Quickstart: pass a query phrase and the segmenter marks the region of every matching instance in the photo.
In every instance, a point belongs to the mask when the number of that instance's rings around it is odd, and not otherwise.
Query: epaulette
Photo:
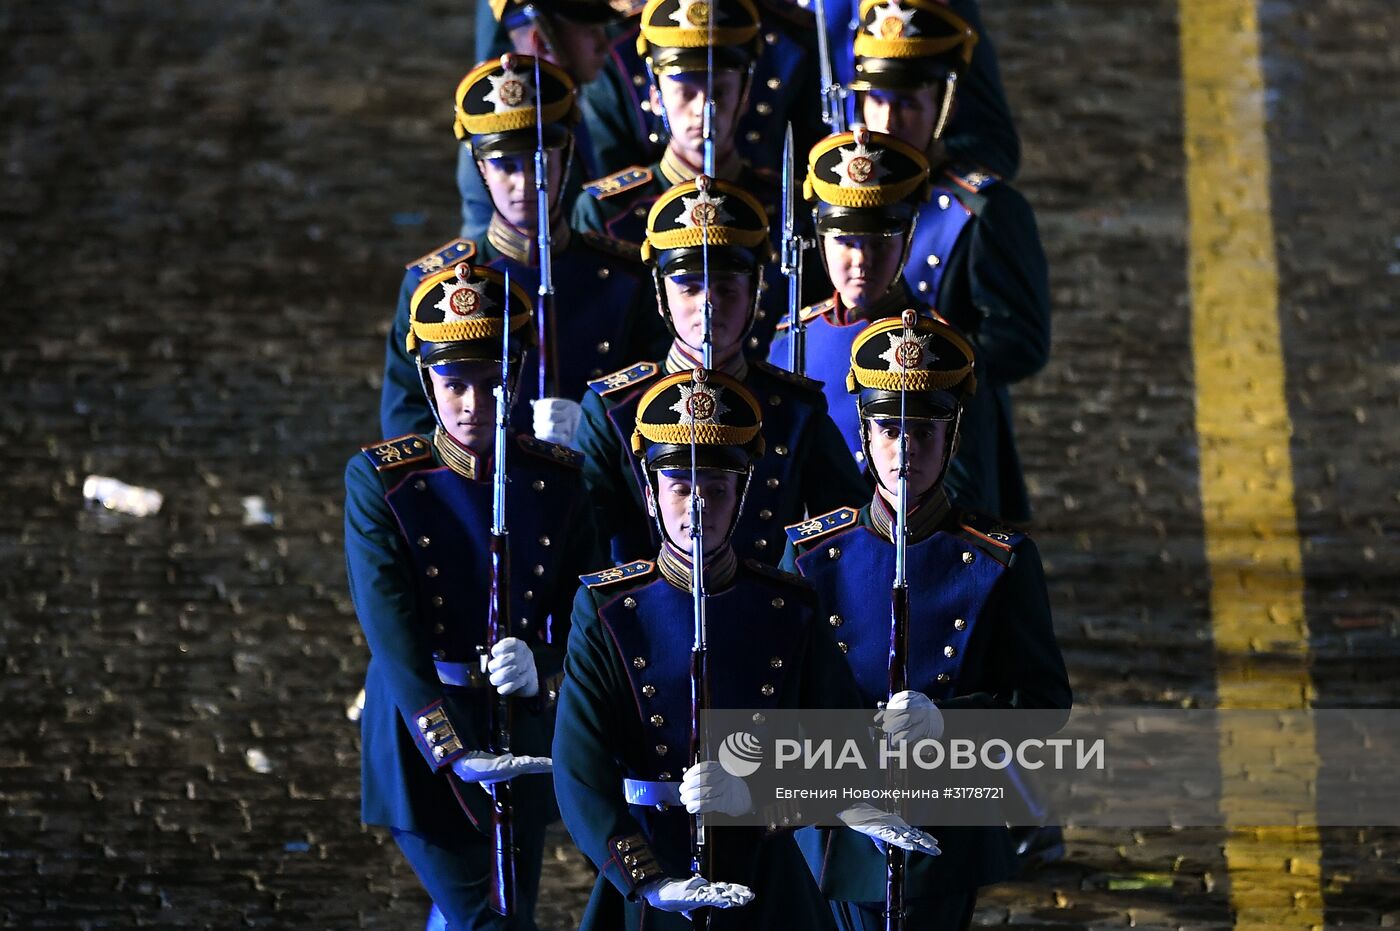
[[[1015,556],[1015,547],[1025,539],[1026,535],[991,518],[971,512],[963,512],[957,516],[957,527],[954,532],[1008,567],[1013,563]]]
[[[586,182],[583,189],[595,199],[602,200],[651,182],[653,175],[652,170],[646,166],[635,165],[608,176]]]
[[[833,297],[801,309],[799,315],[802,322],[806,323],[833,310],[835,306],[835,298]],[[790,320],[786,316],[778,323],[776,329],[781,330],[790,328]]]
[[[472,241],[459,237],[444,244],[433,251],[405,265],[406,270],[417,271],[421,277],[443,269],[451,263],[468,260],[476,253],[476,247]]]
[[[647,560],[639,560],[620,566],[613,567],[597,572],[583,575],[579,577],[583,585],[589,588],[596,588],[606,586],[621,581],[643,577],[655,569],[655,563]]]
[[[605,254],[626,260],[631,263],[640,265],[642,261],[638,247],[634,244],[590,231],[574,232],[583,242],[594,249]]]
[[[414,434],[408,434],[393,439],[383,440],[377,443],[362,446],[361,450],[379,473],[432,458],[431,445],[426,439]]]
[[[763,360],[754,360],[749,363],[752,367],[799,389],[820,394],[823,387],[823,383],[800,374],[786,370]]]
[[[583,461],[582,454],[565,446],[541,440],[527,434],[521,434],[517,436],[517,444],[525,452],[561,464],[575,468],[581,468]]]
[[[750,571],[774,581],[806,590],[814,591],[810,582],[802,576],[788,572],[755,559],[750,558],[744,560],[744,564]]]
[[[642,362],[588,382],[588,386],[601,396],[606,396],[644,381],[655,375],[659,370],[659,364],[652,362]]]
[[[853,526],[857,523],[859,512],[857,508],[843,507],[789,526],[785,528],[788,538],[793,545],[810,543],[835,531]]]
[[[1000,180],[999,175],[979,169],[970,169],[959,166],[952,166],[944,170],[944,175],[960,188],[972,194],[979,194]]]

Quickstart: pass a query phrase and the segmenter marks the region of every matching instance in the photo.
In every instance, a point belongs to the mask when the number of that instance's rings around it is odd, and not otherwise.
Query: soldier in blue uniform
[[[413,296],[412,351],[436,426],[427,435],[408,434],[365,446],[346,469],[345,540],[350,589],[370,651],[362,719],[362,816],[366,824],[388,827],[451,929],[532,929],[544,831],[554,809],[548,770],[553,711],[577,574],[599,559],[576,453],[523,435],[512,435],[505,453],[510,482],[506,493],[513,636],[488,645],[486,631],[493,487],[490,466],[495,450],[493,387],[499,383],[506,292],[500,272],[464,264],[426,277]],[[496,916],[488,907],[491,807],[485,784],[511,778],[515,799],[517,914],[511,921]],[[487,707],[496,694],[510,696],[514,721],[511,756],[487,753]],[[529,297],[516,287],[510,297],[513,375],[531,335]]]
[[[994,174],[943,147],[944,132],[956,101],[955,93],[978,38],[975,28],[937,0],[904,0],[876,5],[866,0],[854,45],[856,77],[852,84],[858,112],[871,130],[885,132],[928,154],[935,189],[919,213],[904,275],[917,295],[971,338],[977,350],[981,386],[950,482],[958,502],[1012,522],[1028,522],[1032,514],[1014,439],[1009,386],[1038,372],[1047,362],[1050,343],[1050,308],[1047,264],[1032,210],[1020,193]]]
[[[1069,709],[1073,697],[1054,633],[1041,561],[1031,539],[992,520],[951,506],[942,484],[958,440],[962,403],[975,389],[972,346],[953,328],[928,317],[919,317],[910,331],[898,317],[880,321],[861,332],[852,349],[848,387],[857,397],[868,464],[878,486],[872,500],[861,509],[844,508],[788,528],[790,545],[783,564],[810,582],[849,662],[867,708],[887,696],[891,614],[889,602],[869,597],[874,580],[893,578],[900,434],[908,431],[909,690],[890,697],[882,726],[899,740],[939,736],[942,709]],[[945,855],[934,859],[913,854],[907,864],[906,897],[910,928],[963,928],[970,922],[978,887],[1013,876],[1014,861],[1010,835],[1004,827],[934,827]],[[800,837],[806,856],[843,929],[881,928],[886,862],[866,839],[840,829],[819,829]],[[906,418],[901,422],[901,384],[905,389]]]
[[[1014,178],[1020,166],[1020,142],[1000,76],[995,49],[981,22],[978,0],[823,0],[836,81],[849,86],[856,78],[854,46],[862,21],[876,21],[894,37],[895,27],[882,25],[893,17],[907,20],[917,30],[922,24],[912,22],[911,11],[937,4],[947,9],[952,19],[964,24],[972,30],[972,38],[959,53],[965,62],[958,72],[956,101],[950,100],[947,131],[943,139],[946,149],[960,160],[1009,180]],[[865,118],[848,97],[848,112],[856,123]],[[947,45],[952,30],[940,29],[938,35]],[[917,33],[905,30],[904,38],[915,38]]]
[[[825,133],[821,118],[814,14],[789,0],[756,0],[751,4],[758,19],[762,41],[743,110],[738,119],[735,143],[738,153],[753,166],[775,172],[781,169],[783,134],[772,130],[791,122],[799,151],[804,151]],[[629,161],[651,161],[643,156],[659,153],[666,133],[659,112],[648,95],[649,78],[644,57],[638,50],[639,22],[633,22],[610,43],[611,66],[583,92],[586,100],[595,101],[600,120],[596,134],[600,151],[629,156]]]
[[[636,252],[599,235],[571,230],[560,207],[560,182],[573,155],[573,135],[578,115],[573,85],[561,69],[542,60],[539,64],[544,144],[549,154],[549,189],[552,199],[552,265],[556,298],[546,329],[547,397],[532,406],[535,435],[546,441],[569,444],[578,421],[578,402],[587,389],[587,382],[635,358],[661,351],[668,337],[654,310],[652,292]],[[537,146],[535,64],[533,57],[509,55],[477,65],[458,86],[456,132],[469,143],[492,195],[495,208],[485,240],[472,244],[475,263],[510,269],[512,280],[532,294],[538,288],[540,263],[536,235],[538,213],[534,185],[534,154]],[[417,285],[422,265],[433,265],[442,251],[409,268],[402,285],[396,319],[388,338],[380,423],[386,433],[429,430],[432,424],[414,364],[405,347],[408,324],[408,297]],[[538,349],[527,358],[522,398],[540,401]],[[446,251],[466,246],[458,239]]]
[[[609,63],[610,31],[623,19],[610,3],[603,0],[494,0],[476,5],[476,60],[494,59],[507,52],[538,57],[559,66],[580,89],[597,79]],[[562,201],[564,216],[568,217],[584,181],[626,164],[602,160],[591,130],[599,121],[586,97],[580,96],[582,119],[574,128],[575,145],[574,156],[563,184]],[[462,237],[473,241],[484,237],[493,212],[492,201],[479,173],[469,145],[458,146],[457,182],[462,198]]]
[[[741,383],[719,372],[678,372],[654,383],[642,400],[631,445],[646,470],[648,507],[664,540],[654,561],[641,560],[587,575],[575,601],[554,749],[556,791],[565,823],[576,843],[600,870],[581,928],[587,931],[677,931],[691,927],[683,914],[709,906],[715,931],[831,928],[830,914],[784,822],[794,814],[779,803],[760,812],[770,827],[710,826],[706,873],[691,872],[690,815],[744,815],[755,808],[748,787],[713,761],[692,763],[691,647],[694,633],[690,502],[693,480],[701,493],[710,708],[754,710],[758,724],[768,709],[850,706],[855,699],[849,670],[801,580],[737,555],[730,542],[764,444],[760,403]],[[936,850],[931,838],[894,817],[860,805],[841,816],[867,834],[909,849]]]
[[[733,546],[740,556],[773,565],[780,559],[784,543],[781,526],[804,515],[863,500],[868,491],[828,412],[820,385],[762,362],[747,360],[741,348],[754,319],[759,271],[768,253],[767,217],[758,201],[734,185],[701,177],[673,188],[651,208],[643,254],[652,271],[661,309],[674,338],[664,359],[641,361],[590,383],[593,390],[585,397],[577,442],[585,457],[584,473],[603,538],[611,540],[614,560],[631,559],[654,551],[659,542],[645,513],[646,474],[628,449],[641,397],[664,375],[693,369],[704,358],[705,236],[708,229],[713,367],[735,377],[762,401],[770,454],[758,463],[749,505],[735,529]]]
[[[892,137],[857,127],[854,131],[827,137],[810,151],[803,194],[814,206],[818,254],[835,291],[831,298],[800,311],[805,325],[806,374],[821,383],[832,415],[854,460],[863,462],[858,415],[849,403],[845,388],[851,344],[869,322],[917,306],[926,311],[900,275],[910,246],[915,216],[928,192],[928,165],[922,153]],[[772,361],[786,361],[792,336],[788,318],[780,323],[769,356]]]
[[[745,160],[736,146],[738,126],[755,74],[755,60],[763,44],[757,12],[747,0],[651,0],[641,13],[639,47],[652,80],[648,87],[652,109],[662,114],[667,144],[659,159],[648,165],[638,164],[588,183],[575,207],[574,226],[640,245],[644,241],[649,208],[668,190],[701,174],[704,159],[703,114],[710,84],[715,98],[715,118],[712,131],[715,153],[715,177],[731,182],[752,196],[772,215],[780,192],[780,177]],[[785,287],[777,267],[765,269],[759,311],[745,350],[762,358],[783,309]],[[713,74],[707,71],[713,39]],[[769,127],[781,139],[782,125]],[[710,17],[715,17],[713,30],[706,27]]]

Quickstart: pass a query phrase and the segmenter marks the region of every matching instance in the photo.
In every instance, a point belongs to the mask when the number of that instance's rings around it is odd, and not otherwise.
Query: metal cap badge
[[[506,295],[504,276],[494,268],[461,263],[425,278],[410,298],[411,324],[405,345],[410,353],[417,353],[423,365],[468,360],[499,360]],[[513,345],[522,353],[533,341],[531,298],[524,289],[512,281],[511,288],[510,322]]]

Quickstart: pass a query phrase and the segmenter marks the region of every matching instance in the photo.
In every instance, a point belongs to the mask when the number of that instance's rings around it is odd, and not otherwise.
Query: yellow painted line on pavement
[[[1292,429],[1284,391],[1284,370],[1278,314],[1278,278],[1271,213],[1270,176],[1255,0],[1179,0],[1190,240],[1190,280],[1202,499],[1220,709],[1300,709],[1312,698],[1301,563],[1289,442]],[[1271,783],[1270,744],[1257,733],[1222,732],[1220,748],[1230,899],[1236,928],[1322,928],[1323,922],[1319,841],[1315,824],[1262,828],[1239,824],[1231,814],[1263,792],[1302,811],[1315,812],[1317,757],[1312,726],[1287,736],[1287,770]]]

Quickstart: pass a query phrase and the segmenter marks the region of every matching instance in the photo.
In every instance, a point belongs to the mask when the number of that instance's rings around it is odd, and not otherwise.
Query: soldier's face
[[[943,468],[945,456],[945,443],[953,422],[936,420],[908,420],[908,490],[911,498],[917,498],[931,490]],[[892,495],[898,487],[900,424],[896,418],[868,420],[870,466],[881,487]]]
[[[740,476],[735,473],[709,469],[698,469],[699,489],[703,503],[701,524],[707,556],[716,551],[729,531],[737,513]],[[656,495],[648,489],[648,508],[654,517],[659,514],[668,538],[676,545],[688,549],[692,543],[690,514],[691,472],[687,469],[662,471],[658,477]]]
[[[451,363],[429,367],[429,376],[439,416],[445,429],[453,439],[482,456],[489,456],[494,446],[494,424],[495,402],[493,391],[500,380],[500,366],[487,360]]]
[[[703,116],[707,95],[707,79],[702,71],[659,76],[660,97],[654,85],[651,92],[653,109],[663,106],[670,124],[671,144],[677,146],[693,163],[698,164],[703,157]],[[713,88],[715,103],[715,120],[712,130],[718,152],[724,152],[732,148],[734,131],[741,103],[743,80],[738,72],[724,70],[713,73]]]
[[[743,338],[752,304],[752,276],[744,273],[712,274],[710,291],[712,342],[716,357],[724,358],[738,349]],[[703,352],[705,292],[703,275],[687,274],[663,278],[673,326],[683,343],[696,353]]]
[[[606,62],[608,50],[608,38],[604,26],[598,24],[577,22],[560,16],[559,28],[553,30],[554,50],[553,60],[579,85],[591,82],[597,77]]]
[[[916,91],[902,92],[874,89],[862,94],[862,114],[867,125],[873,131],[888,133],[922,152],[931,142],[938,115],[941,92],[934,87],[922,87]]]
[[[537,227],[537,209],[533,153],[477,160],[495,208],[508,222],[520,229],[534,231]],[[548,180],[551,205],[556,204],[561,193],[560,181],[562,177],[564,157],[563,150],[549,150],[548,155]]]
[[[870,234],[866,235],[823,235],[822,242],[828,273],[845,306],[858,309],[865,309],[887,293],[894,284],[901,270],[900,265],[903,256],[905,240],[903,235],[890,236]]]

